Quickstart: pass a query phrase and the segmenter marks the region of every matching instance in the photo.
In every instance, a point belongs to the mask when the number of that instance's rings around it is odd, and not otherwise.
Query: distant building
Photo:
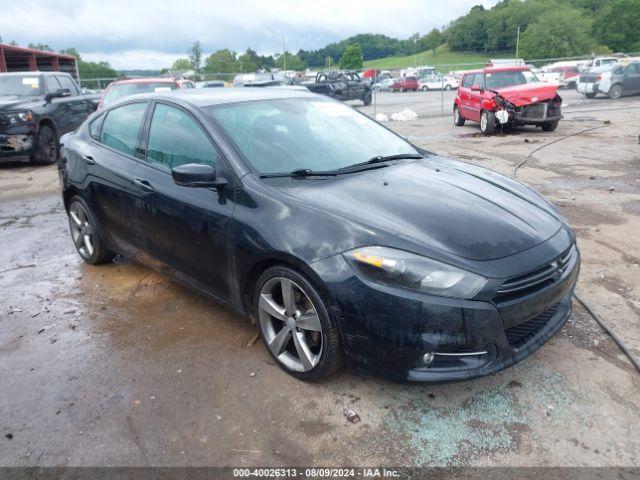
[[[36,50],[5,44],[0,44],[0,72],[37,71],[59,71],[71,74],[77,81],[78,77],[76,58],[72,56],[59,54],[54,52]]]

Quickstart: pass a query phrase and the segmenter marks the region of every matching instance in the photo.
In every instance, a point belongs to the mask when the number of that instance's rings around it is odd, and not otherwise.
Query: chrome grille
[[[554,283],[564,276],[565,272],[573,267],[577,258],[577,250],[574,244],[570,248],[553,261],[538,269],[529,273],[508,279],[499,287],[495,300],[498,302],[520,297],[538,290]]]

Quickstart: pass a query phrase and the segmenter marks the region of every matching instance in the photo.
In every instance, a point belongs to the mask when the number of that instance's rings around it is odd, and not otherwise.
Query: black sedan
[[[526,357],[559,330],[570,315],[571,297],[580,268],[574,233],[555,208],[531,189],[492,171],[425,152],[349,106],[323,96],[297,90],[271,88],[193,90],[131,97],[91,116],[77,131],[64,137],[60,172],[73,242],[82,258],[92,264],[110,261],[117,252],[172,274],[175,279],[231,307],[258,324],[264,344],[282,369],[302,380],[318,380],[336,371],[346,359],[397,379],[438,382],[465,379],[493,373]]]

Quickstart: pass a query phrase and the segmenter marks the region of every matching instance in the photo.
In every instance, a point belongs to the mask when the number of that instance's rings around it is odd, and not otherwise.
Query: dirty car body
[[[60,171],[66,208],[78,197],[91,209],[97,221],[96,230],[109,248],[160,270],[256,320],[256,282],[271,269],[282,266],[295,271],[316,289],[324,310],[339,331],[340,350],[352,362],[397,379],[431,382],[459,381],[496,372],[526,357],[559,330],[570,315],[571,297],[579,272],[579,256],[573,231],[554,206],[526,186],[491,171],[421,150],[356,110],[325,97],[301,91],[274,89],[212,89],[133,97],[93,115],[78,131],[65,137]],[[186,186],[176,174],[183,169],[197,169],[185,155],[171,156],[172,168],[159,166],[152,139],[157,113],[172,110],[193,120],[215,148],[215,183]],[[123,153],[103,130],[135,132]],[[125,130],[108,117],[135,119]]]
[[[558,86],[539,81],[528,67],[494,67],[464,73],[454,104],[463,119],[482,123],[483,112],[489,112],[490,130],[501,124],[510,126],[533,125],[542,127],[546,130],[553,130],[562,117],[561,109],[562,99],[557,93]]]

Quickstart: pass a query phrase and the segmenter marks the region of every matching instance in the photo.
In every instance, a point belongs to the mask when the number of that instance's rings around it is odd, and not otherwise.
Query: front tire
[[[40,125],[36,138],[36,153],[31,158],[31,163],[38,165],[51,165],[57,161],[59,153],[59,145],[57,136],[53,128],[47,125]]]
[[[465,120],[462,116],[459,109],[457,105],[454,105],[453,118],[453,122],[455,126],[462,126],[465,124]]]
[[[369,106],[372,102],[372,92],[370,91],[366,91],[363,98],[363,102],[365,106]]]
[[[559,123],[559,120],[543,123],[541,127],[543,131],[550,132],[556,130],[557,127]]]
[[[68,214],[70,228],[72,239],[78,253],[84,261],[90,264],[98,264],[110,261],[114,258],[115,254],[106,247],[97,230],[97,223],[95,217],[85,202],[79,197],[73,197],[69,203]]]
[[[610,99],[618,99],[622,97],[623,93],[623,88],[621,85],[617,84],[612,86],[608,95]]]
[[[335,373],[343,364],[343,355],[338,327],[328,307],[322,299],[320,293],[309,280],[294,270],[284,266],[276,266],[268,269],[259,277],[254,295],[254,312],[259,322],[261,337],[270,354],[283,370],[294,377],[304,381],[315,381],[323,379]]]
[[[450,91],[452,89],[451,85],[446,85],[445,87],[445,91]]]
[[[486,110],[481,111],[480,125],[480,129],[483,134],[488,135],[494,133],[496,126],[496,120],[495,115],[493,112]]]

